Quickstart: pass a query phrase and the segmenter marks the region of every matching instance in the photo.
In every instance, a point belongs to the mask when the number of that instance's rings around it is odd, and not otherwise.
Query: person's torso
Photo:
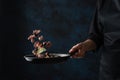
[[[103,29],[104,33],[103,31],[104,35],[103,33],[104,37],[104,44],[105,46],[114,47],[115,45],[120,47],[120,0],[100,0],[104,2],[100,2],[99,13],[99,21],[101,25],[102,27],[103,25]]]
[[[116,72],[114,71],[118,70],[118,65],[120,65],[120,62],[118,62],[120,59],[120,0],[100,0],[98,1],[102,1],[104,2],[100,2],[99,7],[99,24],[102,28],[103,26],[103,34],[104,40],[104,44],[102,52],[103,52],[101,59],[102,66],[103,65],[105,66],[103,67],[109,68],[107,69],[111,72]]]

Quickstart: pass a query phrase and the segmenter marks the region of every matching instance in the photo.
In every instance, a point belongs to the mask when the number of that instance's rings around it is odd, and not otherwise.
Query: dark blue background
[[[67,53],[71,47],[81,41],[83,41],[87,38],[88,34],[89,26],[90,26],[94,11],[95,10],[96,0],[19,0],[14,0],[10,1],[8,0],[4,0],[3,2],[2,0],[1,15],[1,38],[1,49],[0,47],[1,55],[1,72],[2,74],[8,77],[2,77],[6,80],[12,79],[19,80],[71,80],[97,80],[98,76],[99,64],[99,55],[96,53],[88,52],[85,57],[86,58],[80,59],[70,59],[64,63],[60,64],[30,64],[25,61],[23,57],[25,55],[31,53],[31,52],[33,48],[32,44],[27,40],[27,38],[32,32],[32,30],[37,29],[41,29],[42,33],[46,40],[52,41],[53,45],[50,49],[51,52],[62,52]]]

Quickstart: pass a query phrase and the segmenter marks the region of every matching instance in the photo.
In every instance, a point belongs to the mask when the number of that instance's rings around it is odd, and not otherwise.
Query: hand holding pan
[[[82,50],[84,54],[85,51],[82,49],[76,49],[78,48],[73,47],[72,49],[73,50],[69,52],[71,53],[50,53],[48,54],[55,57],[47,58],[39,58],[34,55],[27,55],[23,57],[27,60],[26,61],[33,63],[44,64],[48,63],[46,64],[49,64],[54,63],[52,64],[56,63],[59,63],[67,61],[70,57],[74,57],[74,55],[77,56],[75,55],[79,55],[75,53],[79,52],[79,50],[81,51]],[[79,57],[77,58],[81,58],[83,57]]]

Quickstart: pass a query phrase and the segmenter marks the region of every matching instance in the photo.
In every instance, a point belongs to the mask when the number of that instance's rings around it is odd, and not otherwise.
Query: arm
[[[93,40],[89,39],[88,39],[83,42],[82,43],[84,44],[86,51],[88,51],[95,50],[97,46],[96,45],[96,44]]]
[[[97,5],[94,16],[92,20],[91,27],[90,25],[89,32],[88,39],[90,39],[95,42],[96,46],[96,49],[100,49],[99,48],[103,43],[103,38],[104,40],[103,35],[103,27],[101,23],[99,18],[100,16],[99,12],[101,8],[101,5],[105,3],[102,3],[105,1],[99,0],[98,0]]]
[[[87,51],[89,51],[99,49],[99,48],[101,45],[102,43],[103,45],[103,28],[99,23],[98,15],[99,17],[98,12],[100,7],[97,7],[99,6],[101,6],[97,4],[97,6],[95,13],[93,18],[92,23],[89,30],[89,35],[87,39],[83,42],[81,42],[73,46],[69,51],[69,53],[73,53],[77,51],[77,53],[72,57],[83,57]]]
[[[69,53],[73,53],[78,52],[74,55],[72,56],[75,58],[80,57],[84,57],[84,56],[87,51],[94,50],[96,49],[96,45],[94,41],[90,39],[88,39],[83,42],[81,42],[73,46],[69,51]]]

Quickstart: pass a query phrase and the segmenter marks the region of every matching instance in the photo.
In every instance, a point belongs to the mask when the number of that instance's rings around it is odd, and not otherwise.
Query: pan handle
[[[71,57],[72,56],[74,55],[78,52],[76,50],[75,52],[71,53],[69,53]]]
[[[71,57],[77,53],[77,51],[76,51],[73,53],[69,53],[71,58],[73,58]],[[77,59],[80,59],[84,57],[82,57],[77,57]]]

